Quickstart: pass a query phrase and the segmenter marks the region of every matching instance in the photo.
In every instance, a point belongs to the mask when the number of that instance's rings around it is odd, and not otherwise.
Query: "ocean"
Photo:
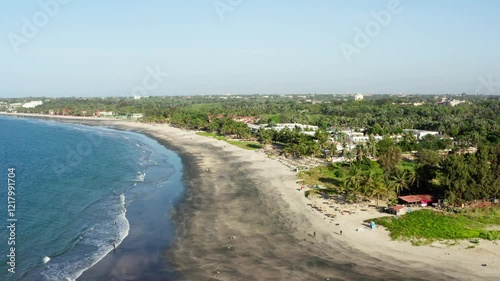
[[[167,248],[174,238],[175,228],[169,214],[183,195],[182,164],[178,156],[154,140],[140,134],[99,127],[93,127],[24,118],[0,117],[0,219],[1,223],[0,234],[0,280],[8,281],[13,280],[75,280],[83,273],[122,244],[133,230],[134,224],[129,222],[131,214],[135,221],[142,221],[143,225],[149,222],[161,231],[161,243],[156,241],[154,246]],[[154,215],[142,219],[145,198],[156,198]],[[135,206],[134,215],[127,211]]]

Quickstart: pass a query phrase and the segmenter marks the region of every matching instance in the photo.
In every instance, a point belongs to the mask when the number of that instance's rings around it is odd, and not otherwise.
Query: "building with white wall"
[[[26,103],[22,104],[22,107],[25,108],[33,108],[37,106],[41,105],[44,103],[41,101],[33,101]]]

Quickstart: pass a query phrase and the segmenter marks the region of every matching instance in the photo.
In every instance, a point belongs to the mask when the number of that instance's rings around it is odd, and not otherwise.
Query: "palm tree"
[[[426,172],[425,168],[422,164],[418,163],[415,163],[414,167],[414,179],[412,179],[414,184],[415,184],[415,188],[416,190],[420,190],[421,186],[425,179]],[[410,178],[413,177],[413,176],[410,176]]]
[[[379,205],[379,199],[387,196],[391,193],[386,181],[384,179],[381,175],[377,175],[377,176],[373,178],[372,184],[371,191],[372,196],[375,196],[377,200],[376,202],[377,208]]]
[[[339,187],[339,192],[342,193],[347,194],[349,189],[349,185],[347,181],[345,180],[343,181],[342,181]]]
[[[283,150],[283,151],[285,155],[285,157],[287,157],[291,155],[291,156],[295,157],[296,152],[296,148],[297,149],[295,145],[287,145]]]
[[[375,157],[376,155],[376,143],[375,139],[373,135],[370,135],[369,138],[368,142],[366,144],[367,154],[372,157]]]
[[[373,196],[373,191],[372,193],[375,184],[375,180],[376,176],[372,171],[369,171],[368,174],[367,174],[363,177],[364,193],[367,196]]]
[[[408,183],[407,175],[406,174],[406,170],[403,170],[397,169],[391,177],[392,185],[392,186],[398,197],[399,197],[401,191],[405,190],[409,188]]]
[[[416,167],[417,164],[415,164],[415,169],[413,170],[408,170],[407,177],[408,188],[410,188],[417,182],[417,178]]]
[[[350,165],[352,165],[353,159],[354,159],[354,155],[352,151],[350,150],[343,150],[343,156],[348,160]]]
[[[337,153],[337,148],[335,143],[333,142],[329,142],[326,149],[327,149],[328,153],[328,155],[330,158],[334,157]]]
[[[318,129],[315,133],[315,138],[317,139],[317,143],[322,149],[326,148],[329,136],[327,132],[321,129]]]
[[[358,195],[363,192],[361,192],[361,185],[363,178],[361,174],[360,173],[359,169],[355,168],[351,168],[350,172],[345,181],[345,184],[346,192],[349,196],[354,198],[354,201],[357,201]]]
[[[311,143],[307,145],[308,155],[318,156],[318,157],[322,155],[322,150],[321,146],[316,143]],[[324,154],[323,155],[324,157]]]
[[[262,128],[259,128],[257,135],[258,138],[261,143],[266,145],[272,143],[273,135],[272,137],[272,132],[273,131]]]
[[[356,144],[356,151],[355,149],[356,158],[357,162],[361,162],[362,161],[365,154],[366,148],[366,146],[362,144],[358,144],[357,146]]]

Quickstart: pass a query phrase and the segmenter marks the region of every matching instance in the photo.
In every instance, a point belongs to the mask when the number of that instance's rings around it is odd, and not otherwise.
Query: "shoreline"
[[[89,125],[106,126],[146,134],[180,154],[185,169],[186,195],[174,217],[177,233],[173,246],[166,254],[179,272],[180,280],[282,280],[383,280],[474,280],[496,280],[500,274],[500,247],[495,242],[483,241],[474,249],[465,249],[461,246],[441,248],[437,246],[411,246],[409,242],[391,241],[386,230],[379,228],[373,231],[356,232],[367,214],[337,216],[334,223],[327,222],[324,216],[307,206],[312,202],[299,192],[296,175],[283,165],[258,152],[244,150],[214,139],[196,135],[193,131],[186,131],[165,125],[149,124],[118,120],[56,117],[36,115],[27,117],[55,119]],[[339,236],[339,230],[343,230],[343,235]],[[485,262],[488,267],[480,267]]]
[[[167,149],[164,145],[149,137],[137,132],[132,133],[140,135],[141,141],[145,141],[153,153],[150,160],[161,164],[150,167],[144,171],[146,180],[140,180],[130,189],[126,191],[127,213],[126,217],[130,223],[130,233],[116,249],[111,251],[93,266],[83,272],[77,281],[104,280],[134,280],[139,277],[143,280],[175,280],[175,272],[170,263],[165,262],[162,251],[173,243],[175,232],[173,219],[165,219],[171,211],[182,200],[184,192],[182,165],[180,163],[180,158],[174,151]],[[123,133],[131,131],[115,128],[111,128]],[[165,167],[164,163],[168,163]]]

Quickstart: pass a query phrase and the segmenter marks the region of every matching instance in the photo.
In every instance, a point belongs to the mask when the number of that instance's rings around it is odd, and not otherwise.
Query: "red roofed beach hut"
[[[412,204],[418,204],[421,206],[428,206],[428,204],[433,202],[434,200],[433,196],[426,194],[422,194],[424,195],[412,195],[402,196],[398,197],[399,200],[401,204],[407,204],[405,205]]]
[[[388,209],[390,213],[394,214],[395,215],[400,215],[403,210],[404,210],[404,206],[400,205],[395,205],[397,206],[393,206]]]

